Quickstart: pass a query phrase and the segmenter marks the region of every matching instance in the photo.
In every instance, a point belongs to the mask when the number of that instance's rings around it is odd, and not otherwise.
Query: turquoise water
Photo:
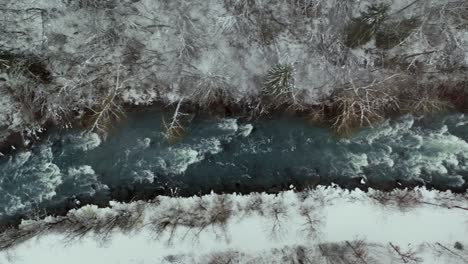
[[[138,186],[139,190],[165,190],[175,194],[195,194],[213,189],[231,191],[248,187],[274,187],[280,189],[289,188],[290,184],[301,185],[354,178],[363,186],[370,182],[391,181],[411,181],[448,188],[461,188],[468,179],[468,117],[461,114],[452,114],[435,118],[419,119],[409,116],[361,131],[348,139],[335,138],[327,129],[314,126],[301,119],[292,117],[280,117],[247,123],[234,118],[213,118],[193,121],[187,128],[186,135],[175,143],[169,144],[162,136],[162,118],[164,114],[156,110],[140,113],[130,113],[125,121],[114,130],[105,141],[95,134],[85,134],[77,130],[51,130],[43,141],[32,148],[4,158],[0,163],[0,215],[10,215],[36,207],[60,202],[67,198],[85,196],[109,196],[119,186]]]

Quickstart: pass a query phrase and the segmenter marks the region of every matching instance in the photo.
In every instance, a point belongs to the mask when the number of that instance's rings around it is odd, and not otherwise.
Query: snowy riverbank
[[[214,102],[224,104],[253,103],[248,110],[252,112],[262,112],[270,106],[256,104],[264,94],[265,82],[280,65],[291,67],[288,89],[295,102],[306,108],[328,101],[330,95],[338,89],[365,87],[381,91],[392,86],[407,98],[424,99],[447,88],[455,88],[458,104],[463,104],[467,99],[458,100],[461,92],[466,91],[466,68],[468,64],[468,31],[466,25],[466,1],[433,0],[429,1],[397,0],[377,1],[385,7],[385,20],[375,36],[353,36],[353,26],[375,1],[353,0],[308,1],[226,0],[179,1],[175,2],[146,0],[104,1],[26,0],[22,1],[4,0],[0,11],[2,31],[0,42],[0,141],[17,132],[30,139],[49,121],[65,127],[109,108],[110,101],[116,105],[150,105],[156,102],[171,104],[184,98],[184,103],[206,107]],[[280,100],[272,102],[273,107],[284,102]],[[358,43],[349,43],[350,38],[356,38]]]
[[[99,209],[91,205],[70,212],[66,217],[48,217],[44,220],[24,221],[19,230],[7,230],[0,237],[0,247],[5,248],[0,254],[0,263],[214,263],[295,263],[350,263],[465,263],[468,258],[468,249],[454,249],[455,242],[459,248],[468,246],[468,196],[417,189],[413,191],[395,191],[391,193],[350,191],[334,188],[319,187],[313,190],[296,193],[290,191],[272,195],[265,194],[237,195],[207,195],[202,197],[180,198],[160,197],[150,202],[134,202],[129,204],[111,203],[111,207]]]

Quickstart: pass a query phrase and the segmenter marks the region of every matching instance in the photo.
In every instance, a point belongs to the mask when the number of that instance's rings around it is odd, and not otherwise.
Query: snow
[[[102,140],[98,134],[96,133],[90,132],[92,133],[85,133],[78,135],[73,135],[68,137],[68,139],[73,147],[80,150],[85,151],[91,150],[97,148],[102,142]]]
[[[438,52],[414,57],[426,68],[425,72],[440,71],[436,74],[422,74],[419,82],[429,81],[464,80],[466,73],[440,73],[442,67],[466,67],[468,59],[467,52],[468,32],[460,20],[459,9],[451,0],[418,1],[400,13],[396,12],[412,3],[412,0],[389,0],[379,1],[390,5],[391,14],[389,20],[396,21],[402,18],[421,17],[425,22],[402,44],[388,51],[377,51],[373,41],[359,48],[349,49],[343,45],[343,34],[346,24],[374,1],[309,0],[297,1],[269,1],[205,0],[172,2],[147,0],[131,1],[87,1],[29,0],[19,1],[5,0],[1,12],[5,18],[1,23],[7,32],[16,30],[27,33],[28,39],[21,34],[5,33],[0,43],[7,50],[26,56],[34,54],[43,59],[53,78],[53,83],[36,85],[45,99],[42,104],[34,107],[45,111],[44,120],[34,120],[34,116],[22,111],[15,111],[22,106],[12,98],[19,96],[7,94],[0,87],[0,133],[10,133],[10,131],[37,130],[48,118],[61,123],[68,113],[77,113],[96,106],[107,88],[115,86],[115,69],[121,67],[121,78],[124,84],[118,97],[121,103],[136,105],[150,105],[157,101],[172,103],[182,98],[197,100],[191,95],[208,83],[222,86],[233,103],[259,98],[262,87],[262,79],[268,70],[278,63],[293,63],[296,69],[295,84],[305,103],[318,103],[335,89],[350,82],[365,84],[395,73],[395,69],[383,68],[379,62],[384,57],[404,56],[434,50]],[[20,87],[19,76],[9,76],[8,81]]]
[[[43,59],[55,80],[48,84],[34,84],[35,94],[41,95],[40,104],[31,106],[18,100],[17,89],[8,90],[0,79],[0,142],[14,131],[32,135],[48,120],[59,122],[71,112],[81,113],[98,105],[106,88],[116,86],[116,69],[121,67],[122,90],[118,97],[121,102],[136,105],[149,105],[161,100],[167,103],[178,102],[182,97],[192,101],[195,90],[209,84],[223,87],[234,103],[259,97],[264,74],[277,63],[295,63],[295,87],[302,92],[305,103],[317,103],[337,88],[351,82],[364,84],[395,73],[395,69],[383,68],[378,63],[381,57],[403,56],[431,51],[435,52],[411,58],[423,65],[425,72],[435,72],[418,76],[418,82],[438,83],[448,81],[466,80],[466,73],[440,73],[447,69],[467,67],[468,63],[468,29],[460,22],[451,0],[384,0],[396,12],[414,2],[413,6],[400,13],[392,13],[392,20],[421,16],[423,24],[401,44],[388,51],[376,51],[374,41],[356,49],[347,49],[342,42],[344,26],[372,1],[311,0],[297,1],[233,0],[155,1],[151,0],[119,1],[3,0],[0,12],[2,31],[1,48],[23,56],[33,54]],[[230,253],[242,263],[272,263],[297,252],[297,247],[302,246],[322,262],[317,246],[321,243],[350,241],[361,238],[387,254],[381,255],[391,263],[397,263],[387,245],[390,241],[402,247],[420,249],[424,263],[461,263],[462,259],[446,251],[441,255],[434,250],[437,242],[453,249],[453,242],[459,241],[468,246],[467,211],[453,206],[467,207],[468,202],[466,196],[420,190],[424,202],[409,208],[399,208],[393,200],[383,208],[363,192],[321,187],[298,195],[292,191],[277,194],[225,195],[232,205],[226,224],[218,223],[198,232],[181,227],[176,230],[174,243],[168,245],[169,230],[165,229],[158,237],[149,222],[179,206],[184,210],[184,220],[206,221],[207,215],[195,217],[192,212],[201,198],[211,209],[220,197],[214,194],[200,198],[176,198],[162,197],[153,203],[145,203],[145,219],[130,233],[114,230],[111,240],[103,242],[90,233],[78,241],[64,243],[65,233],[51,232],[19,245],[11,251],[0,253],[0,263],[169,263],[172,256],[181,263],[206,263],[213,255]],[[406,161],[395,165],[392,148],[383,148],[379,158],[373,161],[367,153],[351,154],[350,174],[360,174],[365,166],[377,162],[407,169],[406,174],[417,178],[425,171],[447,175],[449,167],[468,168],[468,144],[444,131],[429,135],[414,135],[410,130],[413,124],[409,121],[402,127],[385,127],[373,138],[366,138],[369,145],[384,138],[400,140],[395,133],[403,134],[410,139],[414,151]],[[56,187],[66,181],[86,187],[98,177],[90,166],[72,167],[63,172],[53,163],[51,149],[46,146],[40,153],[43,163],[32,162],[32,152],[23,152],[10,161],[11,177],[26,175],[28,181],[37,181],[35,188],[19,194],[12,190],[0,190],[10,206],[6,211],[24,208],[22,196],[39,201],[54,196]],[[191,148],[185,146],[169,149],[171,163],[161,160],[161,165],[171,172],[183,173],[190,165],[222,150],[219,139],[210,138]],[[134,208],[136,202],[129,204],[112,203],[109,208],[99,209],[93,205],[69,213],[84,219],[95,213],[96,219],[104,218],[118,208]],[[82,151],[99,147],[101,140],[97,134],[91,133],[76,138],[81,144],[74,144]],[[253,125],[240,125],[234,120],[227,120],[223,127],[235,135],[248,136],[253,129]],[[0,72],[3,79],[13,88],[25,85],[25,76],[13,76]],[[305,230],[305,216],[310,214],[319,231]],[[153,182],[155,175],[143,170],[135,179]],[[149,148],[152,140],[146,138],[137,143],[140,148]],[[39,109],[45,113],[40,121],[33,116]],[[256,199],[261,202],[258,208],[247,210]],[[419,154],[419,149],[431,151],[432,155]],[[468,259],[466,250],[456,252]],[[36,166],[24,166],[28,161]]]
[[[420,203],[408,210],[390,205],[383,207],[369,196],[377,191],[372,190],[367,194],[359,190],[349,191],[334,187],[320,187],[316,189],[299,193],[288,191],[277,194],[225,195],[213,194],[201,197],[178,198],[160,197],[150,203],[138,202],[127,204],[111,202],[110,207],[101,209],[94,206],[86,206],[68,213],[82,219],[103,219],[121,210],[132,212],[137,206],[144,206],[144,220],[129,233],[115,229],[108,240],[100,240],[96,234],[89,233],[79,240],[65,240],[66,234],[52,231],[18,245],[11,249],[0,253],[0,263],[175,263],[168,260],[177,259],[182,263],[211,263],[206,259],[228,255],[242,264],[255,259],[260,263],[269,263],[294,256],[297,252],[305,250],[307,256],[316,259],[316,263],[322,263],[326,257],[320,255],[318,246],[326,247],[330,243],[341,243],[359,240],[365,241],[369,256],[377,256],[382,263],[398,263],[398,256],[391,248],[389,243],[399,246],[401,250],[413,249],[424,263],[465,263],[461,257],[468,257],[468,252],[452,248],[456,241],[468,245],[468,211],[454,207],[448,209],[446,201],[450,201],[451,206],[468,206],[468,197],[464,196],[421,189],[414,190],[422,197]],[[226,224],[221,222],[209,224],[204,228],[190,229],[186,226],[180,226],[174,231],[172,240],[170,228],[158,233],[152,224],[175,212],[182,221],[206,221],[221,203],[230,208]],[[305,215],[310,215],[314,220],[316,232],[307,228]],[[21,227],[34,226],[35,221],[24,221]],[[452,250],[459,256],[442,249],[442,245]],[[42,221],[55,222],[54,217]],[[207,209],[200,209],[202,204]],[[180,216],[177,210],[182,210]]]

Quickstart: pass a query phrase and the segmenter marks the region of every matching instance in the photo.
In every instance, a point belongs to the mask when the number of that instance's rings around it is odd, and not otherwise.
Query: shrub
[[[463,244],[462,244],[459,242],[455,242],[454,247],[455,249],[459,250],[463,250],[464,248]]]
[[[382,121],[388,112],[399,111],[399,100],[394,89],[382,87],[361,87],[359,88],[352,88],[337,90],[332,96],[331,102],[329,106],[332,116],[331,120],[333,129],[340,135],[348,135],[356,129],[367,126],[371,126],[375,122]]]
[[[385,207],[388,206],[393,206],[397,207],[400,211],[405,211],[415,207],[422,203],[422,196],[420,192],[416,190],[401,190],[397,189],[391,192],[377,191],[372,192],[374,193],[369,193],[369,197],[378,203]]]
[[[437,90],[425,87],[423,87],[410,92],[404,93],[402,100],[404,104],[402,108],[406,112],[416,114],[431,114],[436,113],[447,110],[453,106],[449,101],[442,98]]]
[[[208,74],[199,76],[195,83],[195,88],[190,96],[193,101],[197,103],[200,107],[204,108],[208,108],[213,105],[218,103],[225,104],[229,103],[233,96],[232,91],[232,87],[228,83],[225,77],[220,75]]]

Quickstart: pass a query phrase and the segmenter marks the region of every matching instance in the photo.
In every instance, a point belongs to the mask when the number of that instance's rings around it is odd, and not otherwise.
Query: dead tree
[[[451,108],[451,103],[447,100],[442,99],[439,94],[440,92],[435,89],[432,89],[428,87],[423,87],[412,92],[407,92],[405,96],[403,96],[404,106],[406,112],[417,114],[429,114],[436,113],[447,110]]]
[[[421,258],[417,256],[417,252],[416,252],[411,249],[406,250],[408,251],[404,251],[397,245],[395,245],[391,243],[389,243],[390,246],[397,255],[400,260],[401,263],[409,264],[413,264],[420,263],[423,261]]]
[[[366,260],[368,253],[366,245],[364,241],[360,240],[358,241],[353,241],[351,242],[347,241],[345,242],[348,247],[352,250],[354,256],[363,264],[368,264],[368,261]]]
[[[125,115],[123,107],[117,101],[120,94],[120,90],[125,82],[120,80],[120,64],[117,69],[116,77],[115,81],[115,85],[108,90],[106,95],[103,96],[101,100],[96,107],[89,109],[93,112],[92,119],[92,123],[87,132],[96,132],[106,137],[113,122],[118,121]]]
[[[181,98],[178,102],[175,110],[170,122],[166,123],[163,118],[164,132],[164,137],[167,141],[171,142],[180,137],[181,137],[184,131],[184,127],[181,123],[181,118],[187,114],[180,112],[180,108],[184,99],[185,98]]]
[[[347,88],[338,90],[332,95],[331,102],[329,106],[334,117],[332,119],[332,127],[340,134],[349,134],[353,129],[368,126],[372,126],[375,122],[382,121],[385,117],[387,112],[398,111],[400,107],[399,99],[394,89],[383,84],[400,75],[396,74],[379,81],[374,80],[371,84],[363,86],[356,86],[353,80],[350,80],[351,88]]]
[[[319,235],[320,231],[320,228],[323,223],[322,219],[320,218],[319,214],[318,214],[312,211],[316,208],[313,208],[309,207],[302,204],[300,207],[300,214],[305,220],[302,231],[306,233],[308,238],[315,238]]]
[[[468,258],[454,251],[438,242],[435,244],[442,249],[442,250],[447,252],[456,257],[462,260],[467,263],[468,263]]]
[[[352,241],[346,241],[339,243],[324,243],[317,245],[322,258],[326,263],[333,264],[373,264],[380,263],[380,256],[372,256],[370,249],[370,245],[363,240],[356,240]]]
[[[280,237],[284,231],[284,225],[288,214],[287,209],[284,203],[281,199],[282,198],[277,198],[275,202],[270,206],[267,209],[266,215],[268,218],[272,218],[273,221],[272,224],[270,233],[272,237],[276,239]]]

